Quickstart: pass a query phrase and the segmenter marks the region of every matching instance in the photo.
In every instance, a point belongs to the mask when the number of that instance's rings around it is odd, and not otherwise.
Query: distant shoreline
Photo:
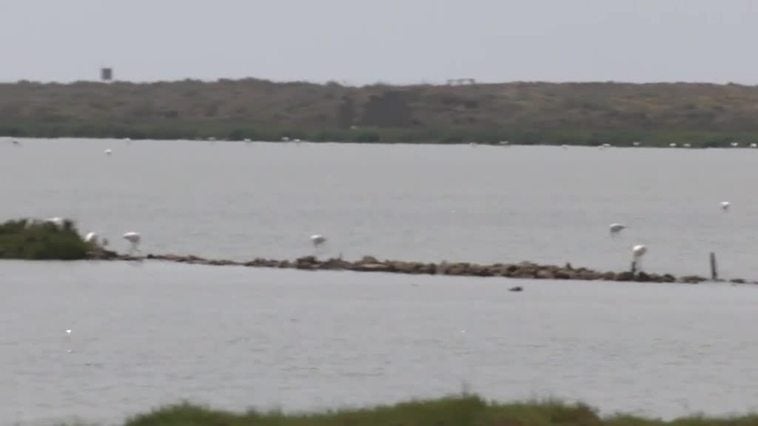
[[[758,142],[758,121],[753,110],[758,103],[758,86],[676,83],[635,84],[627,83],[542,83],[520,82],[496,84],[390,86],[381,84],[358,87],[300,82],[282,83],[253,79],[206,82],[193,80],[149,83],[113,83],[79,82],[67,84],[24,82],[0,84],[0,136],[52,138],[65,137],[179,140],[281,141],[454,144],[458,143],[536,145],[632,146],[636,142],[643,146],[731,147],[734,142],[744,147]]]
[[[581,403],[568,403],[557,400],[544,400],[504,403],[486,400],[478,396],[464,393],[458,396],[402,402],[396,404],[366,408],[338,409],[306,413],[261,412],[254,410],[236,413],[185,403],[160,407],[147,413],[134,416],[125,422],[125,426],[144,426],[172,424],[257,425],[297,426],[308,425],[448,425],[460,426],[519,425],[552,425],[637,426],[692,425],[752,425],[758,423],[758,414],[748,414],[737,416],[707,417],[701,414],[666,421],[622,413],[602,417],[596,409]]]

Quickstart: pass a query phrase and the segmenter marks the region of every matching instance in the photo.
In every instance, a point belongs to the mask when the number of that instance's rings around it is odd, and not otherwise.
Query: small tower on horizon
[[[101,68],[100,73],[100,78],[102,82],[111,82],[113,78],[113,69],[109,67],[105,68]]]

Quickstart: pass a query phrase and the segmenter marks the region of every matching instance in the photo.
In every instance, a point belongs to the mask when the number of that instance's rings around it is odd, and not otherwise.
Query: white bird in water
[[[673,148],[677,147],[677,144],[675,143],[671,143],[670,142],[669,147]]]
[[[67,329],[66,328],[65,333],[70,336],[72,332],[72,330],[71,329]]]
[[[616,223],[612,223],[609,227],[609,229],[611,236],[615,236],[619,234],[622,230],[626,229],[626,226],[622,224]]]
[[[739,145],[739,143],[737,142],[732,142],[731,145],[733,147],[738,147]]]
[[[692,147],[691,146],[691,144],[690,143],[687,143],[683,144],[683,147],[688,148]]]
[[[105,149],[104,152],[105,155],[110,156],[112,154],[112,150],[110,149]]]
[[[758,144],[754,143],[751,143],[750,146],[752,148],[758,148]]]
[[[138,251],[138,246],[141,240],[141,236],[139,233],[135,232],[128,232],[124,234],[123,233],[123,238],[128,241],[129,241],[131,245],[130,252],[131,253]]]
[[[729,201],[722,201],[720,204],[721,207],[723,211],[728,211],[731,205]]]
[[[312,244],[313,242],[314,247],[317,247],[321,245],[326,242],[326,238],[322,235],[318,234],[315,234],[310,237]]]
[[[631,144],[635,147],[638,147],[642,144],[638,141],[636,141]]]

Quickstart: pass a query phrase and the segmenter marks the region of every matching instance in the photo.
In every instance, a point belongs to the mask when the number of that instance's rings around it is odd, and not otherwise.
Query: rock
[[[632,281],[636,278],[632,272],[626,271],[627,272],[622,272],[616,275],[616,281],[624,282],[628,281]]]
[[[746,281],[743,279],[737,278],[735,279],[731,279],[730,282],[740,284],[744,284]]]
[[[296,259],[295,264],[295,268],[300,269],[316,269],[319,263],[317,259],[313,256],[306,256],[301,258]]]
[[[351,270],[355,271],[374,272],[392,272],[391,268],[389,264],[379,263],[359,263],[352,266]]]
[[[520,286],[517,286],[509,288],[509,291],[514,292],[519,292],[523,291],[523,288]]]
[[[542,279],[555,279],[555,276],[552,271],[543,269],[541,269],[536,272],[535,277],[535,278]]]
[[[422,264],[419,270],[420,273],[427,274],[432,274],[432,275],[436,273],[436,265],[432,263],[427,263],[429,264]]]
[[[357,263],[375,264],[380,263],[375,257],[371,256],[363,256]]]
[[[467,271],[467,267],[465,263],[453,263],[455,264],[450,264],[446,269],[444,273],[448,275],[458,276],[465,275]]]
[[[684,283],[691,284],[695,284],[700,283],[704,281],[706,281],[706,279],[702,277],[691,275],[687,276],[684,276],[679,278],[679,282]]]

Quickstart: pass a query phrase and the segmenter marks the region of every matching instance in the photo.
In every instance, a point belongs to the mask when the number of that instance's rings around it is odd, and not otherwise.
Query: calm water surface
[[[538,397],[580,399],[609,412],[620,410],[667,417],[699,411],[715,414],[758,410],[758,339],[750,326],[758,320],[758,287],[524,282],[524,293],[509,293],[509,280],[219,268],[168,264],[0,262],[0,361],[5,368],[0,377],[0,419],[35,425],[74,417],[112,424],[155,405],[186,399],[234,409],[250,407],[296,410],[379,403],[458,392],[464,387],[488,397],[505,400]],[[400,259],[498,261],[531,260],[618,269],[628,266],[630,245],[642,242],[650,246],[645,268],[655,272],[706,273],[708,251],[717,251],[724,275],[758,278],[757,194],[751,189],[758,176],[758,150],[679,150],[439,146],[90,141],[23,141],[20,147],[0,142],[0,218],[61,216],[75,218],[83,231],[95,230],[111,239],[114,248],[127,249],[118,236],[129,229],[143,233],[143,252],[173,252],[242,259],[259,256],[291,258],[312,253],[307,236],[317,232],[330,238],[321,254],[352,258],[367,254]],[[616,240],[607,235],[610,222],[624,222],[631,228]],[[726,199],[733,209],[725,215],[718,206]]]
[[[0,417],[36,424],[79,416],[87,420],[113,422],[156,405],[187,399],[233,410],[250,407],[298,410],[369,404],[458,393],[464,388],[501,400],[553,397],[584,400],[608,413],[620,410],[667,417],[698,411],[717,414],[758,409],[758,342],[754,330],[758,293],[757,287],[616,284],[518,281],[526,291],[512,294],[503,280],[329,272],[309,272],[154,263],[47,263],[1,262],[0,271],[4,294],[0,301],[0,361],[2,366]]]
[[[20,148],[0,141],[0,218],[62,216],[76,219],[84,231],[94,230],[110,238],[116,248],[126,251],[127,243],[118,237],[129,229],[142,232],[144,252],[171,252],[244,259],[260,256],[290,258],[311,253],[308,236],[318,232],[330,238],[324,254],[356,258],[366,254],[411,260],[544,261],[618,270],[629,267],[630,246],[641,242],[650,246],[645,268],[656,272],[707,273],[707,253],[717,251],[724,275],[757,278],[758,226],[758,150],[621,149],[525,147],[322,144],[221,143],[178,141],[97,141],[69,140],[23,141]],[[620,239],[609,239],[608,224],[617,221],[631,226]],[[724,215],[718,203],[730,200],[733,210]],[[105,147],[113,149],[113,156],[103,155]]]

